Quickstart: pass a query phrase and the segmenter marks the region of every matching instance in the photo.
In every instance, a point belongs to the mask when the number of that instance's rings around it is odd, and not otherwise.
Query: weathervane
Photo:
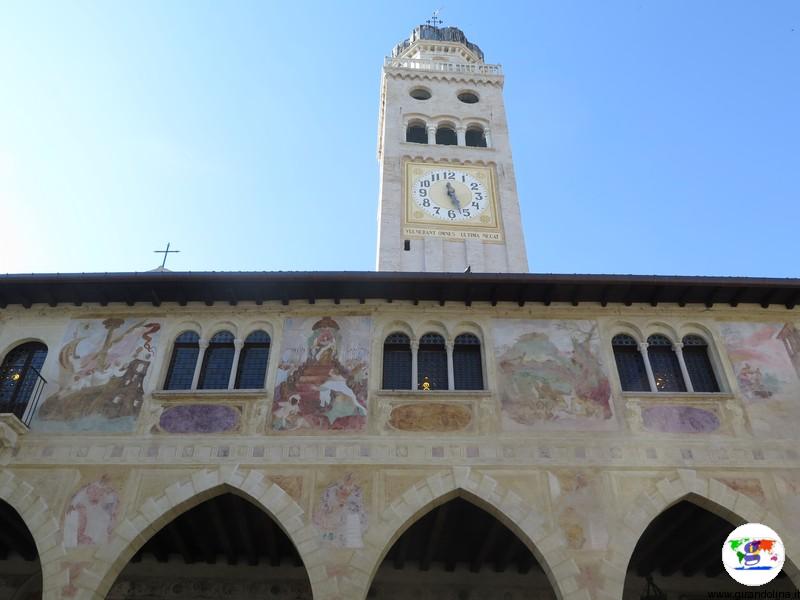
[[[442,24],[443,24],[443,22],[438,16],[439,13],[441,9],[436,9],[433,14],[432,18],[428,20],[426,20],[426,24],[431,25],[435,27],[437,27]]]
[[[170,250],[170,244],[169,241],[165,250],[158,250],[153,252],[158,253],[163,253],[164,257],[162,263],[161,268],[165,268],[165,264],[169,253],[177,253],[181,252],[179,251]]]

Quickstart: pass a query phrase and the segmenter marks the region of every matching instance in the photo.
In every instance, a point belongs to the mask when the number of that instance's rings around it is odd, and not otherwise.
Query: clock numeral
[[[471,204],[475,209],[480,210],[480,206],[478,202],[474,201]]]
[[[470,188],[472,191],[476,191],[479,189],[479,185],[477,182],[474,182],[470,183]]]
[[[430,187],[431,183],[429,180],[423,180],[420,182],[420,186],[423,187],[427,188]]]
[[[462,215],[466,217],[470,217],[471,215],[470,210],[465,208],[461,210]]]
[[[418,191],[419,196],[425,198],[423,197],[427,197],[427,193],[428,193],[426,189],[420,188]]]
[[[455,178],[455,173],[451,171],[447,171],[444,176],[445,179],[454,180]]]
[[[434,206],[433,209],[434,210],[436,215],[439,215],[441,210],[440,207],[436,206]]]
[[[427,199],[423,199],[422,203],[423,207],[430,207],[431,205],[431,204],[430,200],[426,198]]]
[[[438,181],[440,178],[440,174],[438,173],[431,173],[430,177],[431,179],[431,181]]]
[[[461,177],[462,184],[463,183],[467,182],[466,181],[466,175],[462,174]]]
[[[474,197],[476,201],[479,201],[483,199],[483,195],[479,192],[475,192]]]
[[[456,213],[454,210],[450,209],[447,214],[450,219],[455,219],[456,217]]]

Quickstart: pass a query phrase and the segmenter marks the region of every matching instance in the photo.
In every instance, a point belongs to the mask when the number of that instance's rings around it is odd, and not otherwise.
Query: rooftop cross
[[[162,253],[164,254],[164,258],[162,262],[161,268],[165,268],[165,264],[169,253],[177,253],[181,252],[179,251],[170,250],[170,244],[169,241],[165,250],[157,251],[153,251],[156,253]]]
[[[438,16],[440,9],[436,9],[438,10],[435,10],[431,19],[427,20],[426,19],[426,24],[431,25],[435,27],[437,27],[442,24],[443,24],[443,22]]]

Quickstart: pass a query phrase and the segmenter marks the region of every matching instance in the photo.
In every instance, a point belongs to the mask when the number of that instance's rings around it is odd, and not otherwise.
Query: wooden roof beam
[[[449,511],[449,507],[446,503],[436,508],[437,512],[434,524],[425,546],[424,553],[420,560],[420,570],[424,571],[428,571],[438,545],[439,539],[444,528],[444,525]]]

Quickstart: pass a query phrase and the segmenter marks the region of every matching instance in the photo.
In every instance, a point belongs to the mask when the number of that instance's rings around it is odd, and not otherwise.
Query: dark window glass
[[[431,383],[431,389],[436,390],[448,390],[447,365],[447,354],[445,346],[444,338],[437,334],[429,333],[421,336],[418,354],[418,384],[421,385],[426,375]]]
[[[648,347],[647,352],[656,385],[658,391],[671,392],[685,392],[686,388],[682,375],[679,361],[675,352],[672,348],[672,342],[666,337],[656,333],[648,338]]]
[[[191,388],[193,378],[199,351],[199,335],[191,331],[183,333],[176,338],[168,371],[164,387],[167,390],[187,390]]]
[[[613,337],[612,342],[612,347],[623,392],[624,391],[651,391],[644,361],[635,339],[628,335],[620,334]]]
[[[720,392],[719,387],[708,352],[708,346],[704,339],[696,335],[688,335],[683,338],[683,347],[682,351],[687,369],[694,391],[699,392]]]
[[[453,353],[454,381],[454,389],[459,390],[483,390],[483,378],[480,340],[472,334],[461,334],[455,338]]]
[[[45,344],[38,342],[29,342],[20,345],[10,351],[6,356],[0,368],[0,413],[12,413],[22,419],[28,404],[35,390],[40,390],[44,380],[40,375],[40,371],[44,363],[48,350]]]
[[[425,126],[416,124],[414,125],[408,125],[406,133],[406,142],[428,144],[427,134],[427,130]]]
[[[445,145],[457,145],[457,136],[455,130],[449,127],[439,127],[436,132],[436,139],[435,137],[436,144]]]
[[[465,137],[465,142],[466,146],[479,147],[487,147],[486,139],[484,133],[482,129],[476,127],[476,128],[467,129]]]
[[[239,360],[235,385],[235,389],[263,389],[270,350],[270,337],[265,331],[255,331],[248,335],[241,350]]]
[[[233,334],[223,330],[212,337],[206,350],[198,383],[198,389],[227,389],[230,377],[235,350]]]
[[[402,333],[392,333],[385,339],[383,351],[383,374],[382,389],[411,389],[412,373],[412,355],[409,337]]]

